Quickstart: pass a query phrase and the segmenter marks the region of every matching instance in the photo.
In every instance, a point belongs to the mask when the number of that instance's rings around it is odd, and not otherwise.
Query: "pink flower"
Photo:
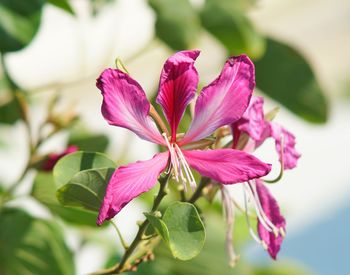
[[[188,104],[194,98],[198,83],[198,76],[194,63],[200,51],[182,51],[171,56],[165,63],[160,78],[158,95],[156,101],[162,108],[171,132],[170,137],[165,133],[161,134],[149,114],[151,105],[140,85],[128,75],[117,69],[106,69],[97,80],[97,87],[101,90],[103,98],[102,109],[102,114],[109,124],[129,129],[141,138],[168,148],[166,152],[156,154],[151,160],[141,161],[117,168],[110,180],[97,220],[99,226],[107,219],[111,219],[132,199],[149,190],[156,184],[158,176],[169,166],[169,170],[178,181],[183,183],[185,188],[188,181],[191,188],[195,188],[196,184],[190,168],[195,169],[202,175],[213,179],[224,184],[231,184],[248,180],[266,175],[271,169],[270,165],[262,162],[253,156],[240,150],[228,149],[206,150],[184,150],[183,146],[203,139],[209,136],[218,128],[225,125],[229,125],[240,119],[248,106],[255,85],[254,66],[247,56],[243,55],[228,59],[220,75],[210,84],[202,90],[196,102],[194,117],[187,133],[181,139],[177,135],[177,128]]]
[[[64,156],[74,152],[78,151],[78,147],[73,145],[71,145],[62,152],[60,153],[53,153],[49,154],[47,159],[42,165],[41,169],[45,171],[51,171],[60,158],[64,157]]]
[[[286,223],[284,217],[281,215],[279,207],[277,202],[266,187],[261,180],[257,179],[255,181],[255,191],[261,207],[263,212],[263,218],[258,220],[258,234],[269,254],[275,261],[279,251],[284,238],[285,234]],[[265,225],[263,221],[263,220],[265,220]]]
[[[245,151],[252,151],[261,145],[267,138],[272,137],[275,141],[276,150],[279,155],[279,160],[283,165],[282,170],[291,169],[295,168],[300,155],[296,150],[295,145],[295,136],[278,124],[265,119],[264,115],[263,106],[264,102],[262,97],[253,97],[248,108],[241,119],[231,125],[234,140],[232,148],[236,148],[243,132],[254,142],[249,143],[242,149]],[[243,184],[245,198],[249,197],[255,208],[258,222],[258,235],[257,237],[249,224],[250,232],[255,240],[263,245],[273,259],[275,260],[280,249],[285,233],[286,222],[280,211],[278,204],[261,179],[256,179]]]
[[[295,144],[295,136],[290,132],[278,124],[264,119],[264,114],[263,107],[264,101],[262,97],[253,97],[248,108],[240,120],[237,121],[231,125],[234,135],[235,140],[234,145],[237,144],[241,132],[246,133],[255,143],[254,148],[259,147],[267,138],[272,137],[275,141],[276,150],[279,155],[280,161],[281,163],[283,160],[283,168],[284,170],[296,168],[297,162],[301,155],[296,151]]]

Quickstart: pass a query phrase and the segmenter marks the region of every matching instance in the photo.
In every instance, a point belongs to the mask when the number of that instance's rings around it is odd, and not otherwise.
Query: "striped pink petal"
[[[101,109],[104,117],[109,124],[126,128],[134,132],[141,138],[159,144],[163,144],[164,140],[158,130],[155,124],[149,115],[150,104],[146,97],[145,93],[139,84],[128,75],[121,71],[116,69],[106,69],[97,80],[97,87],[100,89],[103,96],[103,101]]]
[[[110,180],[107,187],[103,202],[101,206],[97,220],[97,224],[100,225],[106,220],[112,219],[122,208],[134,198],[145,192],[149,191],[156,183],[158,177],[165,168],[168,162],[168,152],[156,154],[152,159],[145,161],[141,161],[117,168]]]
[[[231,57],[226,63],[221,73],[216,80],[202,90],[196,102],[194,118],[187,133],[180,143],[183,144],[190,142],[199,140],[208,136],[214,132],[218,128],[225,125],[229,125],[241,118],[248,106],[255,84],[254,66],[250,59],[244,55],[236,57]]]
[[[202,175],[224,184],[231,184],[240,182],[244,182],[249,180],[267,175],[271,169],[271,165],[262,162],[254,156],[239,150],[229,149],[218,149],[214,150],[184,150],[182,151],[191,168],[195,169]]]
[[[172,141],[175,141],[176,133],[178,126],[187,106],[194,96],[195,95],[198,83],[198,73],[194,66],[194,63],[199,54],[199,51],[180,51],[169,58],[165,63],[161,74],[158,95],[156,100],[162,107],[164,114],[168,121],[172,132]]]

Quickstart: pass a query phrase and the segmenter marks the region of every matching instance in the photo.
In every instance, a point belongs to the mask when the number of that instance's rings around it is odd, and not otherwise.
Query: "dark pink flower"
[[[270,165],[262,162],[250,154],[235,149],[201,150],[184,150],[183,146],[207,137],[213,133],[218,127],[231,124],[240,119],[248,106],[255,85],[254,66],[247,56],[243,55],[236,57],[229,58],[218,78],[202,90],[196,102],[194,117],[188,131],[182,138],[178,138],[177,133],[178,126],[187,106],[195,95],[198,83],[198,75],[194,63],[200,51],[182,51],[171,56],[165,63],[160,78],[158,95],[156,100],[161,106],[170,127],[171,134],[160,133],[149,114],[151,106],[144,92],[138,83],[128,75],[118,69],[106,69],[97,80],[97,87],[101,90],[103,98],[102,113],[109,124],[129,129],[141,138],[168,148],[166,152],[156,154],[151,160],[142,161],[119,167],[114,173],[108,185],[97,221],[100,226],[106,219],[111,219],[132,199],[149,190],[156,184],[158,176],[168,167],[175,178],[186,186],[187,181],[192,188],[197,187],[191,171],[191,167],[203,175],[225,184],[241,182],[266,175],[271,169]]]
[[[286,229],[286,223],[284,218],[281,214],[277,202],[268,190],[261,179],[256,179],[243,183],[243,189],[245,205],[245,213],[248,226],[249,232],[255,241],[263,246],[268,252],[273,259],[276,259],[285,235]],[[251,227],[248,215],[248,200],[253,205],[257,218],[257,226],[258,236],[252,227]]]
[[[64,157],[64,156],[74,152],[78,151],[78,147],[73,145],[71,145],[62,152],[60,153],[53,153],[49,154],[47,158],[44,162],[41,167],[42,170],[47,171],[51,171],[60,158]]]
[[[266,245],[267,250],[271,257],[276,260],[277,254],[279,251],[284,238],[285,234],[286,223],[284,217],[281,215],[279,207],[277,202],[266,187],[261,180],[256,179],[255,184],[256,192],[261,205],[261,207],[264,212],[265,223],[268,223],[265,226],[259,218],[258,223],[258,233],[264,245]]]
[[[283,170],[296,168],[297,162],[301,155],[296,151],[295,144],[295,136],[290,132],[278,124],[276,123],[265,120],[263,107],[264,101],[262,97],[253,97],[248,108],[240,120],[231,125],[235,139],[234,146],[236,145],[241,132],[248,134],[251,139],[255,142],[255,148],[260,146],[267,138],[272,137],[275,141],[276,151],[278,152],[280,161],[283,162]]]

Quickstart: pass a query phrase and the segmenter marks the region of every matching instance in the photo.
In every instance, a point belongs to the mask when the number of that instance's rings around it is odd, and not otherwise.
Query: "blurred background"
[[[155,95],[162,66],[167,57],[177,50],[198,48],[202,51],[197,63],[201,86],[208,84],[217,76],[228,56],[246,53],[253,59],[256,66],[257,94],[266,96],[267,110],[277,106],[281,107],[276,120],[296,135],[298,150],[302,155],[297,168],[286,172],[282,181],[270,187],[287,219],[287,235],[277,262],[270,260],[262,249],[246,236],[239,246],[242,262],[235,270],[219,269],[226,264],[224,245],[209,235],[205,251],[193,261],[174,265],[160,247],[158,267],[140,268],[140,274],[201,274],[207,261],[218,270],[207,269],[210,274],[348,274],[350,216],[350,178],[347,170],[349,166],[350,116],[350,2],[345,0],[260,0],[206,0],[179,1],[143,0],[102,0],[40,1],[0,0],[0,50],[2,60],[0,90],[0,184],[4,190],[16,181],[25,167],[29,156],[26,128],[17,106],[13,90],[19,90],[28,103],[28,115],[34,136],[44,119],[53,96],[59,94],[59,101],[55,106],[56,115],[64,117],[73,109],[80,118],[77,124],[54,135],[40,149],[40,154],[63,151],[69,141],[83,142],[90,138],[98,138],[101,146],[96,151],[105,151],[118,165],[150,158],[157,148],[122,129],[108,126],[100,114],[101,96],[95,85],[95,80],[105,67],[115,67],[115,58],[120,58],[130,73],[142,86],[150,99]],[[74,254],[75,274],[86,274],[103,266],[109,257],[115,260],[118,242],[112,228],[97,229],[90,226],[74,226],[62,217],[55,220],[64,232],[62,239],[70,252]],[[50,220],[58,214],[33,194],[33,180],[37,179],[35,171],[28,171],[16,190],[16,198],[8,202],[6,206],[23,208],[34,217]],[[126,239],[131,241],[137,229],[136,221],[143,218],[141,213],[147,204],[147,199],[131,202],[115,219]],[[270,155],[274,145],[270,142],[257,155],[268,162],[277,163]],[[5,265],[5,249],[0,247],[0,268]],[[69,270],[59,269],[51,274],[72,274]],[[223,230],[212,222],[212,232]],[[242,222],[239,231],[247,230]]]

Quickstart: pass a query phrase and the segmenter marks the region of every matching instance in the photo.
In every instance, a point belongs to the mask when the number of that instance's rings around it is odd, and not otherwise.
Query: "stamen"
[[[255,201],[261,214],[261,215],[266,223],[267,223],[272,230],[276,238],[277,238],[279,234],[279,230],[271,221],[266,215],[262,207],[258,194],[256,189],[256,185],[251,183],[249,183],[249,185],[255,198]]]
[[[175,150],[174,149],[169,142],[168,138],[166,133],[163,133],[162,135],[164,138],[168,148],[170,154],[170,158],[174,173],[175,178],[178,182],[178,168],[177,163]]]
[[[178,156],[184,170],[187,178],[189,182],[190,186],[193,192],[196,188],[196,183],[194,177],[188,164],[181,150],[177,144],[174,145]]]
[[[282,179],[284,171],[284,137],[285,136],[281,135],[281,141],[280,148],[281,146],[280,155],[280,172],[278,176],[275,179],[271,180],[264,179],[262,180],[266,183],[272,184],[277,182]]]
[[[177,144],[175,143],[170,143],[166,133],[161,134],[164,138],[168,149],[170,154],[170,160],[172,168],[173,176],[173,177],[176,181],[180,182],[179,177],[184,188],[185,192],[187,192],[187,186],[186,184],[188,181],[190,186],[193,191],[196,189],[196,183],[194,177],[188,164],[181,150]],[[184,170],[185,176],[184,175],[182,170]]]
[[[280,226],[279,231],[280,233],[283,238],[284,238],[286,234],[284,229],[281,227]]]
[[[249,232],[252,237],[257,243],[262,245],[262,241],[260,239],[255,233],[251,226],[250,221],[248,215],[248,201],[246,193],[244,189],[243,190],[244,198],[245,212],[245,216]]]
[[[234,249],[233,242],[233,234],[234,226],[233,228],[235,215],[234,210],[234,206],[231,201],[230,195],[229,195],[227,190],[223,186],[221,189],[222,199],[224,207],[224,211],[226,224],[226,250],[229,257],[229,263],[231,267],[234,267],[237,262],[239,259],[239,255],[236,254]]]
[[[252,193],[250,192],[252,192],[249,188],[249,187],[244,184],[243,184],[246,191],[247,192],[249,193],[249,196],[253,202],[253,203],[255,210],[256,213],[259,220],[266,230],[270,232],[271,232],[275,231],[269,226],[268,225],[265,220],[261,214],[261,212],[257,203],[256,199]]]

